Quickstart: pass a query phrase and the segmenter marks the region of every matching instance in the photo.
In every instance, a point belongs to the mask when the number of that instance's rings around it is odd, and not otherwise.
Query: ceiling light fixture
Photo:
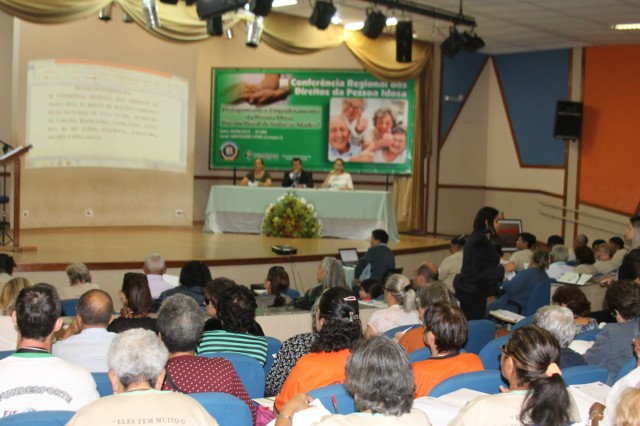
[[[160,27],[161,25],[158,15],[157,6],[155,0],[141,0],[142,9],[146,19],[146,26],[150,29],[154,29]]]
[[[355,22],[352,22],[344,25],[344,28],[351,31],[356,31],[360,30],[364,27],[365,23],[364,21],[359,21]]]
[[[295,5],[297,4],[297,0],[274,0],[272,6],[274,8],[290,6]]]
[[[375,39],[379,37],[386,25],[387,17],[383,13],[378,10],[374,9],[366,9],[367,16],[366,20],[362,29],[362,33],[367,37],[371,39]]]
[[[264,26],[264,16],[255,16],[254,20],[248,24],[247,37],[246,44],[247,46],[256,48],[259,44]]]
[[[426,5],[418,4],[418,1],[406,0],[360,0],[360,1],[369,3],[373,2],[378,6],[384,6],[397,11],[402,11],[425,16],[454,23],[458,25],[462,25],[470,27],[476,26],[475,18],[464,15],[460,12],[452,12],[442,9]],[[420,3],[424,1],[420,0]]]
[[[111,21],[112,9],[113,4],[110,4],[99,10],[98,19],[105,21]]]
[[[222,15],[218,15],[216,16],[212,16],[207,19],[207,33],[212,36],[221,36],[223,33],[223,28]]]
[[[273,0],[251,0],[249,4],[249,11],[253,13],[254,15],[264,17],[268,15],[272,8]]]
[[[335,6],[333,5],[332,0],[316,0],[314,6],[312,14],[309,20],[310,24],[321,30],[325,30],[329,25],[331,21],[337,10]]]
[[[620,31],[639,30],[640,30],[640,23],[626,23],[622,24],[618,24],[612,25],[612,29]]]

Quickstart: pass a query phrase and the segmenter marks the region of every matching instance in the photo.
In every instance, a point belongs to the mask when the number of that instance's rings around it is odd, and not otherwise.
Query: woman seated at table
[[[148,280],[146,275],[142,273],[125,273],[123,280],[122,288],[120,294],[123,305],[119,317],[112,321],[108,327],[108,331],[118,333],[120,333],[132,328],[142,328],[155,331],[156,320],[149,316],[152,304],[152,299],[150,290],[148,284]]]
[[[344,171],[344,161],[340,158],[335,160],[333,169],[327,176],[320,187],[327,189],[340,190],[353,190],[354,188],[351,176],[350,174]]]
[[[506,345],[501,346],[502,355],[500,359],[502,375],[508,380],[509,388],[500,387],[501,393],[479,397],[469,402],[449,425],[454,426],[472,424],[478,426],[507,426],[523,424],[527,425],[564,426],[580,421],[580,416],[575,403],[568,392],[559,367],[560,357],[560,350],[557,340],[547,331],[534,325],[528,325],[520,328],[512,332]]]
[[[384,299],[389,307],[384,309],[376,310],[370,317],[365,333],[367,337],[381,334],[393,328],[405,325],[409,326],[419,323],[420,320],[416,306],[416,296],[415,292],[411,287],[411,283],[409,279],[403,275],[399,274],[394,274],[389,277],[385,283],[384,292]]]
[[[291,299],[285,294],[290,285],[288,273],[286,271],[282,266],[272,266],[269,270],[264,282],[264,285],[266,292],[256,297],[258,307],[280,307],[291,303]]]
[[[256,158],[254,162],[254,170],[250,172],[244,177],[240,183],[241,186],[249,186],[272,187],[272,180],[270,175],[264,168],[264,162],[262,158]]]
[[[343,383],[345,379],[345,365],[353,346],[362,336],[358,302],[352,292],[343,288],[330,288],[322,294],[318,307],[318,311],[316,319],[316,327],[319,333],[311,348],[311,352],[301,357],[290,373],[275,401],[275,410],[279,411],[287,401],[297,393],[307,391],[332,384]]]
[[[589,316],[591,305],[583,291],[575,285],[562,285],[556,289],[552,297],[552,303],[558,305],[568,308],[572,311],[576,328],[576,335],[582,333],[593,330],[598,329],[598,324],[596,320]]]
[[[301,393],[297,394],[283,406],[276,421],[276,426],[290,426],[293,414],[305,409],[314,410],[319,422],[313,424],[326,425],[366,425],[370,426],[383,425],[412,426],[416,425],[430,426],[430,422],[425,413],[412,408],[415,387],[409,358],[402,348],[393,340],[385,336],[377,336],[358,342],[347,362],[345,387],[354,397],[356,413],[345,415],[336,414],[332,415],[326,410],[310,408],[309,404],[312,400],[311,396]]]

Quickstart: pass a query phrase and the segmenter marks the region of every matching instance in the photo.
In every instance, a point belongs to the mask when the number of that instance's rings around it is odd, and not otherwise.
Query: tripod
[[[7,194],[7,179],[6,164],[3,163],[3,192],[0,196],[0,204],[2,204],[2,214],[0,224],[0,246],[6,246],[14,241],[9,233],[10,225],[7,221],[7,205],[9,201],[9,197]],[[10,148],[6,143],[2,148],[4,154],[7,154]]]

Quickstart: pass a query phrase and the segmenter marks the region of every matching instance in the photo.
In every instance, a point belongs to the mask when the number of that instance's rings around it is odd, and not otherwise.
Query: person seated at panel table
[[[506,345],[501,346],[501,373],[508,380],[509,388],[500,387],[501,393],[478,397],[467,404],[449,426],[460,426],[471,424],[479,426],[503,426],[521,424],[530,424],[550,426],[562,426],[579,422],[580,414],[574,400],[570,395],[559,368],[560,358],[560,348],[556,339],[547,331],[535,325],[528,325],[520,328],[512,332]]]
[[[406,147],[407,143],[406,138],[407,137],[405,127],[397,125],[391,130],[392,140],[385,139],[383,140],[384,146],[379,150],[375,151],[374,158],[374,162],[379,163],[403,164],[406,160]]]
[[[264,162],[262,158],[256,158],[254,161],[254,170],[250,172],[244,177],[240,183],[241,186],[249,186],[272,187],[272,180],[270,175],[264,168]]]
[[[340,116],[335,116],[330,118],[329,125],[329,143],[328,160],[333,161],[339,158],[345,161],[362,162],[373,162],[373,150],[362,150],[361,146],[349,143],[350,133],[348,125],[345,119]]]
[[[327,176],[322,184],[322,188],[326,189],[339,190],[354,190],[352,179],[350,174],[344,171],[344,161],[340,158],[335,160],[333,169]]]
[[[471,353],[460,353],[468,336],[468,323],[460,308],[448,302],[437,302],[426,309],[424,316],[424,339],[432,354],[428,359],[413,363],[414,377],[416,385],[416,398],[427,396],[436,385],[448,378],[459,374],[484,370],[483,364],[478,355]]]
[[[291,161],[291,171],[284,173],[282,183],[282,187],[309,188],[313,188],[313,177],[312,173],[307,171],[303,170],[303,166],[302,161],[299,157],[294,157]]]

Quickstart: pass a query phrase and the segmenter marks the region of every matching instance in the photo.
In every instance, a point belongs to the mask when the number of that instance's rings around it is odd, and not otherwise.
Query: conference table
[[[276,201],[278,197],[287,193],[294,193],[312,203],[322,224],[321,237],[333,237],[357,240],[368,240],[372,230],[380,228],[387,231],[390,243],[400,241],[390,194],[388,191],[341,191],[325,189],[272,188],[258,187],[229,186],[211,186],[205,217],[205,232],[218,233],[260,233],[261,224],[268,206]]]

